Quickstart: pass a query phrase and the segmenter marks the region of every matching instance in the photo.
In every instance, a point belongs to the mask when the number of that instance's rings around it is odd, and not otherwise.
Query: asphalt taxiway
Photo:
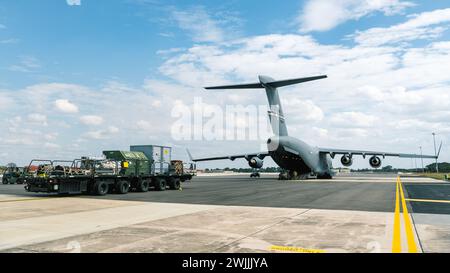
[[[340,175],[332,180],[279,181],[272,175],[263,175],[259,180],[243,176],[213,176],[197,177],[191,182],[184,183],[181,191],[134,193],[123,195],[112,194],[100,197],[92,196],[77,196],[63,197],[26,193],[21,185],[0,185],[0,251],[5,252],[211,252],[411,252],[450,252],[450,183],[421,177],[402,177],[398,184],[396,175],[364,174]],[[399,185],[404,194],[399,194]]]

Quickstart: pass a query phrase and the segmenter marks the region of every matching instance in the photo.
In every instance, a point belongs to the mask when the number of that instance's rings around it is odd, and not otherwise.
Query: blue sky
[[[200,97],[207,103],[217,103],[223,106],[237,103],[264,105],[266,99],[260,94],[205,94],[200,87],[211,84],[241,81],[255,81],[257,74],[268,74],[279,78],[327,73],[330,77],[327,81],[289,88],[282,92],[291,133],[314,145],[359,149],[395,150],[401,152],[417,152],[420,145],[431,154],[431,131],[435,129],[440,139],[449,140],[450,75],[442,70],[450,66],[450,5],[444,1],[413,1],[393,0],[363,1],[348,0],[286,1],[236,1],[81,0],[51,0],[31,1],[0,1],[0,120],[3,125],[0,131],[0,165],[12,161],[24,164],[33,157],[60,157],[71,158],[83,155],[99,155],[102,149],[126,149],[129,144],[144,143],[167,144],[175,146],[180,157],[184,157],[182,146],[190,146],[194,154],[207,155],[259,150],[263,140],[234,142],[224,141],[179,141],[171,138],[171,125],[175,122],[169,111],[180,104],[192,106],[194,96]],[[411,161],[393,159],[387,163],[411,167]],[[245,162],[219,162],[217,166],[245,166]],[[367,167],[366,161],[356,166]],[[446,153],[442,159],[450,160]]]

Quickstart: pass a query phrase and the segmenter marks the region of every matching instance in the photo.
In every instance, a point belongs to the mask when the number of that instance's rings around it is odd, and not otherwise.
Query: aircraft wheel
[[[289,176],[287,172],[281,172],[279,175],[279,180],[288,180],[289,178]]]

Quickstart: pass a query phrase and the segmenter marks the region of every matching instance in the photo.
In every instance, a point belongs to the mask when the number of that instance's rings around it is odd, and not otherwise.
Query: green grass
[[[444,173],[421,173],[423,174],[419,174],[422,176],[431,178],[440,180],[444,180],[445,177],[444,177],[446,174],[450,176],[450,174]]]

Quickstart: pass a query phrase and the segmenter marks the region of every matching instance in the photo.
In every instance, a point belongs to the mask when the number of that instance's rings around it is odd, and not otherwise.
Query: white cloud
[[[66,113],[76,113],[79,111],[78,106],[77,106],[74,104],[65,99],[59,99],[54,102],[54,104],[59,111]]]
[[[136,125],[139,130],[150,131],[153,127],[151,123],[151,122],[144,120],[140,120],[136,122]]]
[[[44,138],[47,140],[55,140],[59,134],[57,133],[48,133],[44,135]]]
[[[327,129],[315,127],[312,127],[311,129],[314,134],[315,135],[320,138],[326,138],[328,136],[329,132]]]
[[[33,113],[28,115],[28,121],[32,123],[37,124],[44,126],[46,126],[48,125],[47,120],[47,116],[42,114],[37,113]]]
[[[60,147],[60,145],[54,143],[48,142],[47,141],[44,145],[45,148],[54,149],[59,149]]]
[[[370,115],[360,112],[339,112],[341,113],[336,113],[331,116],[330,118],[330,122],[335,124],[334,125],[334,126],[339,127],[371,127],[375,124],[374,123],[378,121],[378,117]]]
[[[391,15],[401,13],[406,8],[415,5],[409,1],[393,0],[321,0],[308,0],[302,10],[299,19],[301,25],[300,30],[302,32],[317,31],[327,31],[348,20],[356,20],[375,12],[381,12],[385,15]]]
[[[11,65],[8,69],[11,71],[20,72],[26,72],[24,73],[36,71],[37,69],[41,67],[41,66],[38,59],[34,57],[30,56],[21,56],[20,59],[19,57],[20,61],[18,64]]]
[[[192,38],[193,42],[221,42],[226,38],[235,34],[235,31],[230,24],[236,23],[236,19],[229,16],[223,16],[219,19],[213,18],[202,6],[197,6],[195,7],[184,11],[176,10],[172,11],[172,17],[181,29],[187,32]]]
[[[80,117],[81,124],[82,123],[86,125],[99,125],[103,123],[103,118],[101,116],[91,115],[87,115]]]
[[[80,6],[81,4],[81,0],[66,0],[66,3],[70,6]]]
[[[107,133],[111,133],[114,134],[119,132],[119,128],[118,128],[114,126],[110,126],[111,127],[108,127],[107,131],[109,132]]]
[[[162,107],[161,106],[161,101],[160,100],[156,100],[152,102],[152,106],[156,108]]]
[[[14,38],[9,38],[11,39],[6,39],[0,40],[0,44],[14,44],[19,42],[19,40]]]
[[[450,8],[445,9],[440,9],[413,15],[409,20],[403,23],[383,28],[371,28],[367,30],[358,32],[354,35],[353,35],[355,42],[369,46],[377,46],[390,43],[406,42],[419,39],[430,39],[438,37],[446,30],[450,27]]]
[[[0,93],[0,110],[3,110],[11,108],[14,104],[14,100],[5,94]]]
[[[302,121],[317,122],[322,120],[324,116],[322,109],[316,105],[310,100],[302,100],[298,98],[291,98],[293,99],[286,100],[282,99],[282,103],[284,108],[285,115],[289,120]]]
[[[118,133],[120,129],[114,126],[109,126],[108,128],[101,130],[94,131],[90,131],[85,134],[85,137],[92,139],[98,139],[96,140],[103,139],[108,139],[112,137],[113,135]]]

